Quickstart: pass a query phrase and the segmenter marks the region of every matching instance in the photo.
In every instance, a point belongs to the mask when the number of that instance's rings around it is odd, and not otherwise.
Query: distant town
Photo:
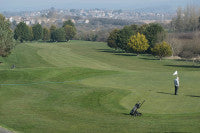
[[[175,15],[175,13],[163,13],[149,12],[145,12],[130,10],[118,10],[98,9],[65,9],[67,10],[60,9],[56,9],[52,7],[52,8],[45,10],[38,11],[34,11],[30,12],[30,11],[14,13],[10,12],[2,12],[11,23],[17,24],[23,21],[24,22],[28,25],[33,25],[37,23],[46,25],[61,23],[69,19],[70,19],[76,24],[85,24],[90,23],[90,19],[97,18],[114,19],[131,21],[138,22],[147,23],[158,22],[165,23],[169,23],[171,20]]]

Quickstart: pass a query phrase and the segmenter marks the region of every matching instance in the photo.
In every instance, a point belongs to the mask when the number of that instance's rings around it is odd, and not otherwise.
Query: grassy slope
[[[117,53],[106,47],[104,43],[73,41],[70,43],[60,43],[56,44],[34,43],[18,45],[12,54],[8,58],[0,59],[4,63],[0,65],[0,84],[0,124],[21,132],[135,132],[159,132],[163,131],[168,132],[200,132],[200,102],[199,104],[200,93],[199,88],[200,84],[199,79],[200,65],[194,66],[188,62],[169,60],[160,61],[148,56],[135,56],[131,54]],[[143,113],[143,117],[133,118],[127,115],[136,101],[146,99],[144,106],[139,110]],[[172,73],[177,69],[179,73],[181,85],[178,96],[174,96],[173,79]],[[16,64],[17,68],[13,70],[9,70],[12,64]]]

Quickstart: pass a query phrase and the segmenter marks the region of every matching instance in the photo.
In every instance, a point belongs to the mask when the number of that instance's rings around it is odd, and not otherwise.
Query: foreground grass
[[[200,68],[199,63],[194,66],[191,62],[187,62],[172,60],[166,60],[160,61],[150,56],[144,55],[138,56],[112,51],[103,43],[76,41],[69,43],[31,43],[18,45],[9,57],[0,60],[4,63],[0,65],[0,124],[16,131],[23,132],[95,132],[99,133],[106,132],[194,132],[200,132],[200,102],[199,104],[200,93],[199,88],[200,84],[199,80],[200,76],[199,74]],[[128,114],[132,106],[138,101],[146,100],[143,106],[140,110],[144,116],[135,118],[129,116]],[[173,78],[172,74],[175,70],[179,70],[180,82],[179,96],[174,96]],[[17,68],[13,70],[9,69],[12,64],[16,64]]]

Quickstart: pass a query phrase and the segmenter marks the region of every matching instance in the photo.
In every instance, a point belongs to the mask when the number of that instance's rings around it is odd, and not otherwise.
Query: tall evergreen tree
[[[17,26],[14,31],[14,36],[15,40],[19,40],[22,44],[24,41],[29,41],[31,33],[30,34],[30,29],[29,28],[24,22],[20,22]]]
[[[27,35],[28,33],[28,40],[31,41],[34,39],[33,34],[32,27],[28,26],[29,33],[28,31]]]
[[[65,32],[63,28],[58,28],[60,29],[56,29],[52,34],[54,38],[54,41],[61,42],[62,42],[66,41],[65,34]]]
[[[56,26],[55,25],[51,25],[50,30],[50,40],[54,42],[55,40],[55,36],[54,31],[56,30]]]
[[[43,30],[43,36],[42,40],[45,41],[49,41],[50,39],[50,30],[48,28],[44,27]]]
[[[12,48],[13,48],[15,44],[14,42],[12,30],[10,28],[10,23],[6,20],[4,16],[0,14],[0,56],[7,56],[10,52]]]
[[[37,24],[32,27],[33,34],[33,38],[34,40],[38,40],[42,39],[43,31],[42,27],[39,23]]]

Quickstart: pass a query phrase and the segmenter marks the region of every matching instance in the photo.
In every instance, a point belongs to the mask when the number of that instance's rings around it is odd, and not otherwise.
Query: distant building
[[[31,22],[29,20],[25,20],[24,23],[27,25],[31,25]]]
[[[90,22],[87,18],[85,21],[86,25],[87,24]]]
[[[14,21],[13,17],[10,17],[9,20],[11,23]]]
[[[75,24],[76,23],[74,19],[71,19],[71,21]]]
[[[30,21],[32,25],[33,25],[37,22],[33,19]]]

